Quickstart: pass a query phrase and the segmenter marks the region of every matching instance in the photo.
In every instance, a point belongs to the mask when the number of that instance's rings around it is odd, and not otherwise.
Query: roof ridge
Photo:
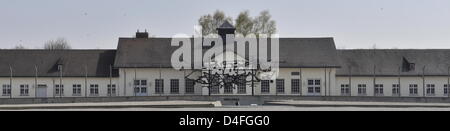
[[[219,27],[219,29],[222,28],[236,28],[227,20],[225,20]]]
[[[434,50],[442,50],[442,51],[446,50],[450,50],[450,48],[448,49],[336,49],[339,51],[419,51]]]
[[[114,51],[118,49],[70,49],[60,50],[56,50],[40,49],[0,49],[0,51],[51,51],[55,52],[70,51]]]

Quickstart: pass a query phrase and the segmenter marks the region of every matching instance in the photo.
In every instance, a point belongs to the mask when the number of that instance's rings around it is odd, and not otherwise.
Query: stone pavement
[[[264,105],[242,106],[222,105],[221,101],[151,101],[129,102],[107,102],[85,103],[70,103],[48,104],[24,104],[4,105],[0,105],[0,111],[11,110],[40,111],[450,111],[450,103],[424,103],[402,102],[360,102],[338,101],[310,101],[288,100],[281,100],[277,101],[269,101]]]
[[[0,110],[12,110],[35,109],[85,109],[100,108],[104,109],[111,108],[178,108],[185,107],[183,108],[190,107],[212,107],[221,106],[221,103],[216,101],[142,101],[140,102],[108,102],[86,103],[64,103],[42,104],[24,104],[4,105],[0,105]]]
[[[281,105],[286,106],[307,107],[395,107],[399,108],[404,107],[421,107],[442,108],[450,108],[450,103],[424,103],[404,102],[360,102],[340,101],[308,101],[288,100],[283,100],[279,101],[272,101],[266,102],[266,105]]]

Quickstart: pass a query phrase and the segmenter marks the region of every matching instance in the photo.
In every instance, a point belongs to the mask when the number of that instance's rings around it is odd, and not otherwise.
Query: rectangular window
[[[134,80],[134,91],[135,95],[139,94],[140,92],[140,80]]]
[[[241,94],[246,94],[246,79],[240,79],[238,85],[237,84],[238,88],[238,92],[236,93]]]
[[[173,94],[179,94],[179,79],[171,79],[170,82],[170,93]]]
[[[435,85],[433,84],[426,84],[426,95],[429,96],[435,96]]]
[[[261,80],[261,92],[262,94],[266,94],[270,93],[270,80]]]
[[[28,96],[29,94],[29,85],[25,84],[24,85],[20,85],[20,96]]]
[[[98,96],[99,94],[99,88],[98,84],[91,84],[90,87],[90,95],[93,96]]]
[[[375,84],[374,92],[376,96],[383,96],[384,94],[383,84]]]
[[[341,94],[342,96],[346,96],[350,95],[350,89],[349,84],[341,84]]]
[[[55,85],[55,95],[58,96],[64,96],[64,85]]]
[[[450,88],[444,88],[444,95],[447,96],[448,96],[449,92],[448,94],[448,89]]]
[[[398,84],[393,84],[392,87],[392,95],[395,96],[399,96],[400,94],[400,85]]]
[[[418,94],[418,88],[417,84],[410,84],[409,87],[409,92],[410,96],[417,96]]]
[[[449,94],[449,89],[450,87],[446,84],[444,84],[444,89],[443,87],[444,92],[444,96],[448,96]]]
[[[164,79],[156,79],[155,82],[155,93],[158,94],[163,94],[164,92]]]
[[[210,92],[212,94],[220,94],[220,92],[219,87],[220,89],[219,84],[218,82],[213,82],[212,81],[211,85],[210,89],[211,87]]]
[[[367,95],[366,88],[366,84],[358,84],[358,95],[363,96]]]
[[[148,95],[147,90],[147,80],[134,80],[134,92],[136,96],[146,96]],[[156,88],[156,84],[160,84],[155,82],[155,86]]]
[[[320,95],[321,91],[321,81],[319,80],[308,80],[308,85],[307,90],[309,95]]]
[[[291,79],[291,93],[294,94],[300,94],[300,79]]]
[[[232,84],[225,84],[224,89],[224,94],[232,94],[233,92],[233,88]]]
[[[134,80],[134,86],[136,86],[140,85],[140,80]]]
[[[107,95],[110,96],[115,96],[116,94],[116,85],[114,84],[110,85],[112,84],[108,84],[107,87]]]
[[[185,79],[185,87],[186,89],[185,90],[186,94],[194,94],[195,90],[194,85],[195,85],[195,81],[190,79]]]
[[[73,96],[81,96],[81,85],[79,84],[73,84],[73,94],[72,92]]]
[[[292,77],[293,76],[297,76],[300,75],[300,72],[291,72]]]
[[[8,85],[4,84],[6,85],[2,85],[2,94],[3,96],[7,96],[11,95],[11,87],[8,83]]]
[[[280,93],[281,94],[285,93],[284,79],[276,79],[276,93]]]

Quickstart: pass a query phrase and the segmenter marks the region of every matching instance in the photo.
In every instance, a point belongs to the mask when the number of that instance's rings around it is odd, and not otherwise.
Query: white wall
[[[126,89],[122,88],[120,92],[123,94],[125,92],[127,96],[134,96],[135,94],[133,88],[133,82],[135,79],[140,80],[147,80],[148,89],[148,96],[158,96],[162,94],[155,94],[155,79],[164,79],[164,95],[192,95],[190,94],[185,94],[185,83],[184,76],[193,72],[189,70],[183,71],[178,71],[171,68],[122,68],[118,71],[120,76],[118,80],[120,86]],[[170,94],[170,79],[179,79],[179,94]],[[201,95],[201,84],[195,84],[194,93],[193,95]],[[195,71],[189,78],[197,78],[200,73]]]
[[[85,97],[85,89],[87,89],[87,95],[91,97],[89,93],[89,88],[90,84],[99,84],[99,96],[107,96],[107,85],[110,84],[110,78],[106,78],[88,77],[86,82],[84,77],[62,77],[62,83],[64,86],[64,92],[63,97]],[[35,82],[35,77],[12,77],[12,94],[13,98],[31,98],[35,97],[35,89],[36,91]],[[37,84],[42,84],[47,86],[47,97],[60,97],[59,95],[57,96],[54,95],[54,85],[60,83],[60,77],[37,77]],[[8,98],[11,96],[3,96],[2,93],[3,85],[5,84],[10,85],[10,78],[1,77],[0,80],[0,98]],[[20,96],[20,85],[27,84],[29,87],[29,96]],[[73,84],[81,84],[81,96],[73,96]],[[118,78],[112,78],[112,84],[116,84],[116,88],[121,88],[117,84]],[[87,88],[86,88],[85,84],[87,81]],[[115,92],[118,93],[120,92]]]
[[[401,77],[400,80],[400,93],[402,97],[423,97],[424,86],[422,77]],[[353,76],[351,79],[351,96],[357,96],[357,84],[367,84],[367,96],[374,96],[374,77],[357,77]],[[449,78],[445,77],[427,76],[425,78],[425,90],[426,88],[426,84],[435,84],[435,96],[430,96],[425,94],[426,97],[449,97],[446,95],[444,95],[444,84],[447,84]],[[399,83],[398,77],[376,77],[375,80],[377,84],[384,84],[384,96],[393,96],[392,91],[392,85]],[[337,77],[336,79],[337,81],[336,88],[340,90],[340,84],[349,84],[349,77]],[[417,96],[411,96],[409,92],[409,84],[417,84],[418,88],[418,92]],[[334,94],[336,97],[341,95],[340,91]]]
[[[155,94],[155,88],[154,84],[156,79],[164,79],[164,95],[191,95],[189,94],[185,94],[184,84],[184,75],[190,74],[192,71],[188,70],[184,71],[179,71],[169,68],[121,68],[120,71],[119,85],[124,86],[126,85],[126,96],[134,96],[133,88],[132,87],[133,83],[132,83],[135,78],[141,80],[147,80],[148,84],[148,90],[149,96],[158,96],[162,94]],[[261,94],[260,86],[260,82],[255,82],[255,86],[254,90],[256,95],[301,95],[299,94],[291,94],[291,79],[298,79],[298,76],[291,76],[291,72],[301,72],[301,87],[302,95],[307,95],[307,79],[317,79],[321,80],[321,94],[325,96],[325,79],[327,83],[326,88],[327,94],[333,94],[333,92],[336,92],[333,87],[335,86],[335,69],[329,67],[327,70],[326,79],[325,76],[325,68],[281,68],[278,79],[285,79],[285,93],[281,94],[276,94],[276,82],[270,83],[270,94]],[[180,94],[170,94],[170,79],[179,79],[180,83]],[[206,95],[207,89],[206,90],[199,84],[195,84],[195,95]],[[237,88],[234,89],[232,94],[225,94],[226,95],[252,95],[252,89],[250,84],[248,84],[246,90],[245,94],[237,94]],[[190,78],[197,78],[200,76],[200,72],[194,72]],[[220,90],[220,94],[211,94],[214,95],[224,95],[224,89],[222,87]],[[249,81],[251,78],[248,78]]]
[[[335,73],[336,69],[332,68],[327,68],[325,73],[325,68],[281,68],[280,70],[279,77],[276,79],[284,79],[285,81],[285,93],[281,94],[277,94],[276,91],[276,82],[274,79],[273,83],[270,83],[270,93],[268,94],[262,94],[260,88],[260,83],[257,84],[257,94],[264,95],[312,95],[307,93],[308,80],[312,79],[316,79],[321,80],[321,94],[322,96],[327,95],[334,94],[335,90],[335,82],[336,84]],[[291,79],[300,79],[301,81],[301,94],[292,94],[291,89]],[[291,73],[294,72],[300,72],[300,76],[292,76]]]
[[[112,83],[116,85],[116,90],[117,96],[134,96],[133,83],[133,79],[147,80],[148,86],[148,96],[158,96],[162,95],[166,96],[177,95],[207,95],[207,90],[200,84],[195,84],[195,94],[185,94],[185,85],[184,76],[193,72],[189,70],[183,71],[178,71],[171,68],[120,68],[120,76],[112,79]],[[303,96],[312,95],[307,93],[308,79],[316,79],[321,80],[321,96],[329,95],[336,96],[341,96],[341,89],[340,84],[349,84],[349,77],[335,77],[336,68],[328,68],[325,73],[325,68],[281,68],[277,79],[284,79],[285,83],[285,93],[276,93],[276,79],[270,85],[270,93],[266,94],[261,94],[261,86],[260,82],[255,82],[255,95],[301,95]],[[84,77],[63,77],[62,81],[64,86],[64,97],[85,97],[85,92],[88,97],[97,97],[90,95],[89,90],[90,84],[99,84],[99,96],[107,96],[107,86],[110,81],[109,77],[89,77],[86,82]],[[31,98],[35,97],[35,77],[13,77],[12,82],[13,83],[12,90],[13,98]],[[406,97],[423,97],[423,78],[419,77],[401,77],[400,82],[401,96]],[[358,96],[357,84],[366,84],[367,96],[374,96],[373,77],[357,77],[353,76],[351,84],[351,96]],[[440,77],[431,77],[425,77],[425,84],[435,84],[435,96],[430,96],[426,95],[426,97],[449,97],[444,94],[444,85],[448,82],[448,78],[444,76]],[[384,96],[392,96],[392,84],[398,84],[398,77],[376,77],[376,84],[384,84]],[[47,85],[47,97],[59,97],[54,95],[54,85],[59,83],[59,77],[38,77],[38,84],[42,84]],[[293,94],[291,91],[291,79],[301,79],[301,94]],[[155,94],[155,79],[164,79],[164,94]],[[179,94],[170,94],[170,79],[179,79]],[[248,83],[245,94],[237,94],[237,88],[233,89],[233,94],[223,94],[224,90],[222,87],[219,94],[212,95],[252,95],[252,87]],[[72,96],[72,84],[81,84],[81,96]],[[20,84],[25,84],[29,85],[29,96],[20,96]],[[410,96],[409,89],[410,84],[418,84],[418,96]],[[0,89],[2,89],[2,85],[10,83],[9,77],[2,77],[0,80]],[[200,77],[200,72],[195,72],[189,77],[194,79]],[[301,72],[299,76],[294,76],[290,74],[293,72]],[[0,90],[0,98],[9,98],[9,96],[3,96]],[[87,81],[87,88],[84,86]]]

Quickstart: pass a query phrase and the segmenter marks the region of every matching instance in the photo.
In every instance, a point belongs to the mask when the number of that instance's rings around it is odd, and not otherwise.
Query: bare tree
[[[232,22],[232,18],[231,17],[227,17],[223,11],[217,10],[216,10],[213,15],[210,14],[202,16],[198,21],[200,25],[202,28],[202,34],[205,36],[211,34],[217,34],[217,32],[216,28],[217,28],[223,23],[226,21]]]
[[[54,40],[50,40],[45,43],[44,48],[44,49],[51,50],[62,50],[71,49],[71,46],[70,46],[65,38],[58,38]]]
[[[249,11],[244,11],[239,14],[236,20],[236,32],[242,34],[243,36],[247,36],[247,35],[252,33],[254,24],[252,19],[249,14]]]
[[[213,23],[212,25],[213,21],[212,23],[213,19],[212,17],[209,13],[208,15],[202,16],[199,20],[199,24],[202,28],[202,35],[206,36],[206,35],[214,33],[212,29],[213,27]]]
[[[373,50],[377,49],[377,44],[373,44],[371,48],[371,49],[375,49]]]
[[[22,45],[17,45],[12,49],[15,49],[22,50],[27,48]]]
[[[271,20],[271,16],[269,12],[270,11],[264,10],[266,11],[262,11],[259,16],[254,19],[254,30],[253,32],[258,36],[260,34],[265,34],[270,35],[276,33],[276,22],[273,20]]]
[[[250,17],[249,11],[244,11],[240,13],[235,21],[236,23],[236,32],[245,36],[252,33],[258,36],[260,34],[265,34],[270,35],[276,33],[276,23],[273,19],[272,21],[269,11],[266,10],[261,12],[259,16],[255,18]],[[205,36],[211,34],[217,34],[217,32],[216,28],[218,28],[222,23],[226,21],[231,22],[231,17],[227,17],[224,13],[224,12],[217,10],[213,15],[209,14],[200,17],[199,21],[198,21],[200,26],[202,27],[202,32],[203,36]]]

